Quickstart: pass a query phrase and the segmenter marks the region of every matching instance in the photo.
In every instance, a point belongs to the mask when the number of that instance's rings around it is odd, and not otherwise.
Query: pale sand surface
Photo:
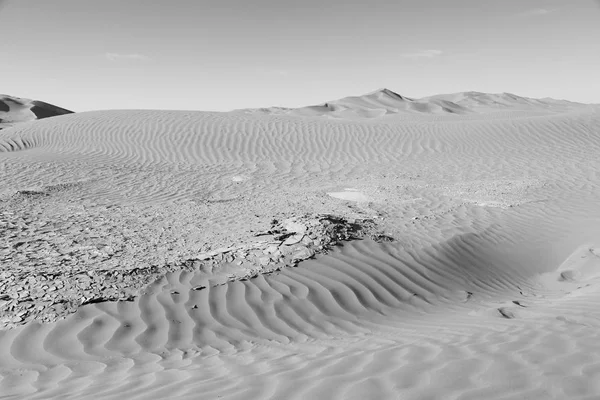
[[[0,398],[46,398],[335,399],[596,399],[600,397],[600,207],[600,108],[559,101],[470,93],[408,101],[392,92],[382,91],[299,110],[269,109],[214,113],[183,111],[108,111],[73,114],[21,124],[0,132],[0,210],[5,241],[0,248],[4,275],[24,267],[31,272],[60,268],[54,262],[66,248],[63,268],[85,267],[103,273],[116,269],[148,268],[251,240],[256,232],[268,230],[272,220],[322,213],[373,220],[395,242],[354,241],[298,265],[245,279],[211,284],[220,270],[172,271],[145,288],[132,301],[91,303],[57,323],[33,322],[0,331]],[[0,307],[5,314],[16,300],[10,297]],[[3,291],[18,283],[5,279]]]

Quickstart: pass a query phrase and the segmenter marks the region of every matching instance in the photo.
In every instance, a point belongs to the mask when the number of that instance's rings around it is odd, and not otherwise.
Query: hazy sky
[[[46,101],[75,111],[120,108],[223,110],[251,107],[310,105],[386,87],[406,96],[417,97],[461,91],[510,92],[525,96],[562,98],[576,101],[600,103],[600,3],[592,0],[186,0],[0,0],[0,93]]]

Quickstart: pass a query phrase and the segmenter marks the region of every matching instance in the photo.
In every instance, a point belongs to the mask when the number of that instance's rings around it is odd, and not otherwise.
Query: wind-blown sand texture
[[[73,112],[41,101],[26,99],[0,94],[0,129],[6,128],[14,125],[20,123],[72,113]]]
[[[150,398],[231,399],[596,399],[600,397],[600,207],[600,107],[553,100],[469,92],[412,100],[385,89],[373,93],[300,109],[239,110],[228,113],[147,110],[86,112],[22,124],[0,131],[0,211],[2,282],[0,313],[12,316],[0,333],[0,398],[146,399]],[[294,223],[322,214],[375,224],[381,240],[355,240],[301,263],[250,275],[235,275],[242,268],[224,249],[256,242],[281,221],[292,221],[281,239],[292,245],[320,238]],[[158,278],[127,301],[90,302],[59,321],[43,324],[22,316],[43,314],[49,321],[68,314],[62,305],[99,287],[108,299],[143,281],[145,275]],[[181,270],[160,268],[204,257],[218,257],[215,266]],[[283,244],[267,249],[255,259],[267,267]]]

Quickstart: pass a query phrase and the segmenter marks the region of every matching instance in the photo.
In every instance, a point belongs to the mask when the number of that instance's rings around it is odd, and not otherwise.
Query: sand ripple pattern
[[[75,167],[108,179],[111,172],[126,180],[144,182],[144,178],[135,174],[151,171],[162,180],[147,183],[135,193],[139,196],[157,195],[161,191],[177,191],[179,196],[192,194],[189,188],[176,186],[191,172],[200,175],[215,167],[228,168],[232,171],[253,169],[272,180],[300,180],[315,174],[350,175],[347,169],[356,168],[361,172],[368,165],[413,172],[427,167],[426,173],[475,179],[479,177],[505,175],[517,169],[533,174],[543,173],[557,156],[565,160],[560,170],[555,171],[558,176],[567,177],[570,173],[595,170],[598,160],[600,122],[592,108],[569,113],[539,117],[491,120],[416,121],[393,124],[264,115],[171,111],[105,111],[74,114],[7,129],[0,133],[0,152],[19,167],[25,160],[31,173],[30,184],[42,181],[52,184],[62,168],[71,170]],[[56,167],[41,169],[30,163],[37,161]],[[477,164],[478,168],[465,171],[465,163]]]
[[[277,273],[220,285],[211,285],[210,274],[181,272],[171,274],[151,285],[141,297],[131,302],[107,303],[85,306],[67,319],[51,325],[31,324],[0,335],[0,391],[4,398],[120,398],[274,398],[396,398],[418,399],[443,397],[460,399],[499,398],[584,398],[596,393],[600,362],[593,351],[599,349],[594,333],[600,325],[580,322],[585,314],[599,315],[593,301],[600,300],[595,290],[570,299],[555,295],[553,311],[546,311],[554,318],[505,319],[493,305],[503,298],[516,309],[528,310],[509,301],[519,290],[535,294],[535,282],[501,265],[485,265],[483,258],[491,259],[494,232],[482,235],[466,235],[419,252],[404,251],[397,245],[379,245],[369,241],[351,244],[319,259]],[[534,378],[529,375],[536,364],[540,370]],[[529,329],[534,322],[547,328]],[[535,299],[523,302],[533,308]],[[576,362],[576,371],[565,366]]]

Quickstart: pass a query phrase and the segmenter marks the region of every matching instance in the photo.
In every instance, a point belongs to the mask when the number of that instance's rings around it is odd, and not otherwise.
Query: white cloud
[[[262,67],[258,67],[254,70],[259,74],[261,75],[274,76],[287,77],[291,75],[291,72],[287,70],[283,69],[270,68]]]
[[[535,9],[531,9],[518,14],[518,16],[525,17],[542,16],[550,14],[558,10],[556,9],[537,8]]]
[[[107,59],[111,61],[121,61],[119,60],[128,61],[126,60],[135,61],[145,61],[150,59],[148,56],[141,54],[134,53],[130,54],[124,54],[108,52],[104,54],[106,58]]]
[[[402,54],[402,57],[414,59],[429,58],[431,58],[439,56],[443,54],[444,53],[440,50],[433,49],[430,49],[426,50],[421,50],[414,53],[410,53]]]

